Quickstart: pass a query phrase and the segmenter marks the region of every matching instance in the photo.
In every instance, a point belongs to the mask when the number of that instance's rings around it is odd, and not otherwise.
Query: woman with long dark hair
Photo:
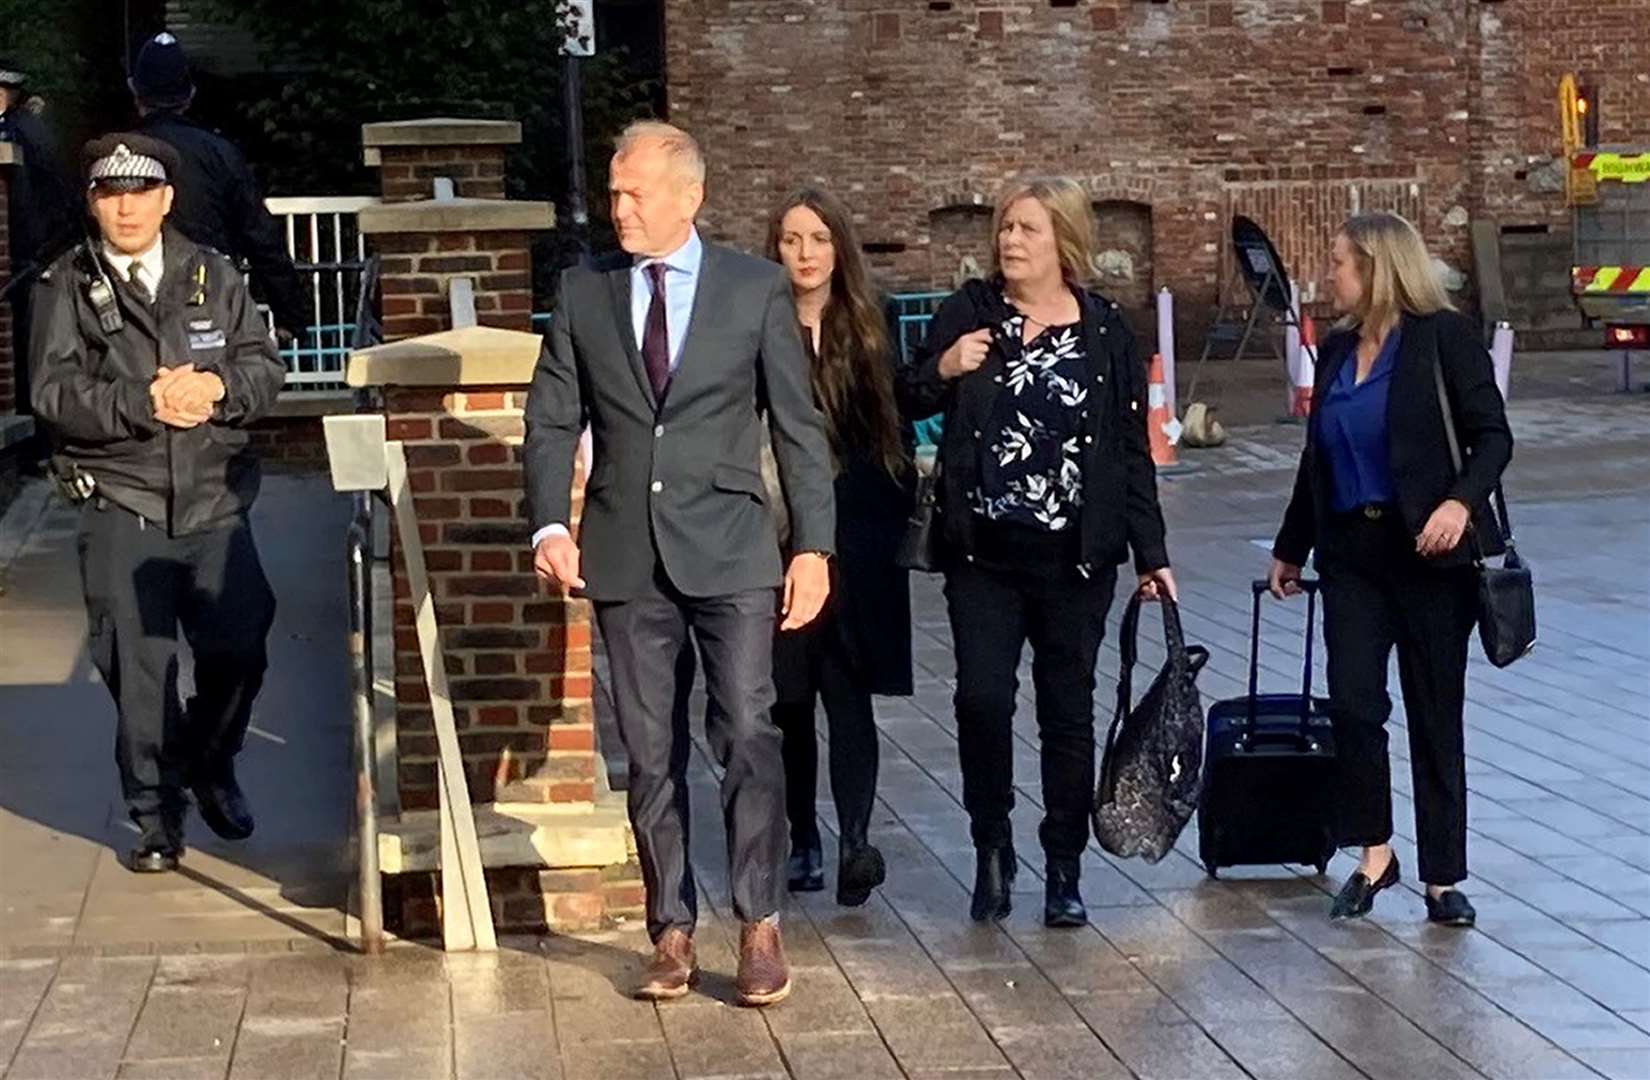
[[[896,406],[893,386],[894,354],[883,308],[871,286],[848,213],[838,200],[818,189],[802,188],[785,197],[771,217],[765,251],[788,270],[810,364],[816,401],[825,418],[836,466],[837,548],[830,599],[820,618],[803,630],[780,633],[775,644],[776,722],[782,731],[792,845],[788,884],[793,891],[817,891],[824,887],[823,856],[815,809],[818,763],[814,699],[822,700],[827,718],[829,771],[839,828],[838,902],[859,906],[886,877],[883,856],[867,839],[878,773],[878,738],[871,695],[909,695],[912,691],[911,629],[907,575],[894,562],[910,507],[912,478],[908,435]]]
[[[1017,862],[1011,838],[1013,731],[1019,658],[1030,642],[1045,814],[1039,833],[1046,860],[1044,924],[1072,928],[1088,921],[1078,884],[1095,787],[1094,670],[1120,564],[1132,553],[1137,576],[1129,589],[1147,597],[1175,594],[1148,440],[1145,369],[1117,306],[1087,288],[1095,226],[1087,193],[1070,179],[1050,178],[1014,184],[1000,198],[994,214],[993,272],[988,280],[970,280],[938,308],[923,346],[898,375],[900,397],[910,415],[945,414],[939,460],[947,600],[956,657],[956,713],[963,791],[977,857],[971,916],[980,921],[1008,916]]]

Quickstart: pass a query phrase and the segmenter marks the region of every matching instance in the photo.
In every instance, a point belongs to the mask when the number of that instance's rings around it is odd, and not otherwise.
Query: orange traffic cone
[[[1296,377],[1305,384],[1297,384],[1294,388],[1292,416],[1296,418],[1305,418],[1310,415],[1315,381],[1315,368],[1317,353],[1314,322],[1310,314],[1302,318],[1301,333],[1301,350],[1300,369]]]
[[[1153,354],[1149,371],[1148,406],[1147,424],[1152,458],[1159,469],[1176,469],[1179,465],[1176,448],[1181,426],[1168,410],[1164,368],[1160,354]]]

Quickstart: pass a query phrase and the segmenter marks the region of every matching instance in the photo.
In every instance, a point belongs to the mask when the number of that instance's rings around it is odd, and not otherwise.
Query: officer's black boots
[[[254,822],[247,800],[236,779],[232,762],[228,762],[194,778],[192,788],[202,820],[220,837],[230,840],[242,840],[250,836],[254,829]]]
[[[164,810],[159,817],[144,823],[142,836],[128,853],[127,866],[133,873],[160,873],[176,870],[184,850],[183,835],[184,809]]]

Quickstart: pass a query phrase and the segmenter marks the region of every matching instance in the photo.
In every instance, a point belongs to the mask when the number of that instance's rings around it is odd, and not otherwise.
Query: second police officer
[[[195,244],[167,224],[179,162],[169,144],[139,134],[122,132],[91,141],[84,154],[88,204],[99,234],[51,263],[34,293],[33,403],[55,444],[54,473],[82,506],[79,546],[92,659],[114,698],[117,711],[116,756],[127,810],[141,835],[127,858],[130,869],[143,873],[174,869],[182,852],[186,791],[192,790],[203,819],[218,835],[235,840],[250,835],[254,823],[233,769],[266,668],[265,642],[276,603],[259,561],[247,516],[259,486],[259,467],[244,427],[270,410],[285,374],[243,277],[225,256]],[[180,628],[194,656],[194,697],[181,703],[177,689]]]
[[[177,195],[170,222],[188,238],[217,250],[249,268],[250,276],[269,303],[275,326],[282,337],[301,336],[311,321],[299,278],[286,247],[280,227],[263,202],[258,185],[242,153],[223,136],[193,120],[188,114],[196,93],[184,49],[172,34],[163,32],[146,41],[136,57],[128,83],[140,118],[136,131],[168,143],[177,153]]]

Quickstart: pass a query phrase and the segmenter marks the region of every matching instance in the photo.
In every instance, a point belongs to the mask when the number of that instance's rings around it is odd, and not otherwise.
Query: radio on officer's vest
[[[112,334],[122,330],[123,321],[116,298],[113,285],[94,249],[93,240],[89,239],[76,247],[75,262],[82,275],[82,282],[88,302],[92,304],[98,318],[101,329],[106,333]]]

